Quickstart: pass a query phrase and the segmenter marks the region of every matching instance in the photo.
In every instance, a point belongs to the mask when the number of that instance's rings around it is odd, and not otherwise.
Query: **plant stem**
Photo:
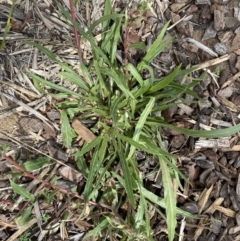
[[[82,59],[82,54],[80,44],[80,37],[78,31],[76,27],[73,28],[73,29],[75,41],[78,51],[78,52],[80,59],[80,63]],[[69,0],[70,10],[73,21],[76,21],[76,17],[75,13],[74,8],[73,0]]]
[[[49,182],[45,180],[40,179],[32,174],[28,172],[22,167],[18,164],[11,158],[5,155],[2,157],[7,160],[10,164],[14,165],[19,171],[23,173],[24,176],[36,180],[40,182],[44,185],[48,186],[54,189],[58,189],[61,192],[68,195],[78,199],[82,201],[84,201],[84,198],[81,196],[77,194],[60,187],[60,186],[52,184]],[[92,201],[88,201],[87,204],[89,205],[96,206],[108,209],[109,210],[111,210],[111,213],[115,216],[121,220],[121,222],[125,224],[125,222],[122,218],[117,212],[113,211],[111,207],[110,206],[103,203],[97,203]],[[128,230],[133,232],[129,227]]]

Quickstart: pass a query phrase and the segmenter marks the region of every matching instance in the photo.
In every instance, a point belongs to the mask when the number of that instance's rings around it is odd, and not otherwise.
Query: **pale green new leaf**
[[[21,196],[24,200],[28,200],[32,202],[34,202],[35,197],[34,196],[34,195],[29,192],[25,189],[21,187],[15,183],[11,180],[10,181],[11,186],[13,190],[13,191]]]
[[[144,110],[143,110],[135,128],[134,134],[133,136],[133,140],[137,142],[138,141],[143,127],[145,123],[147,118],[151,112],[153,107],[154,107],[155,99],[153,96],[149,101],[147,105]],[[134,146],[131,146],[130,149],[127,159],[128,161],[131,158],[134,153],[136,149]]]
[[[176,195],[174,191],[172,180],[170,176],[169,169],[165,162],[164,158],[160,157],[159,158],[160,166],[161,168],[162,178],[164,189],[164,197],[166,208],[166,220],[167,224],[168,234],[169,241],[173,241],[175,234],[175,230],[177,222],[177,216],[176,218],[177,213],[176,208]]]
[[[73,136],[72,131],[72,129],[69,123],[69,118],[68,120],[67,112],[63,110],[61,112],[61,133],[65,147],[70,148],[71,146]]]
[[[42,168],[46,166],[49,166],[52,162],[49,157],[48,157],[42,156],[44,157],[40,157],[35,160],[31,160],[27,161],[22,165],[25,170],[31,172],[29,171],[34,171]]]

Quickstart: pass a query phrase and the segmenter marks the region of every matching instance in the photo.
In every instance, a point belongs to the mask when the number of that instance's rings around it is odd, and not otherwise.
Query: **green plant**
[[[219,66],[215,68],[214,73],[219,76],[220,76],[221,70]]]
[[[143,239],[153,240],[148,207],[154,205],[156,212],[161,213],[165,208],[169,240],[173,240],[177,221],[177,213],[191,218],[191,215],[176,207],[176,196],[173,186],[173,180],[177,181],[181,188],[180,178],[184,178],[178,169],[175,161],[175,157],[165,150],[159,133],[162,127],[170,128],[191,136],[200,137],[220,137],[230,135],[240,130],[239,125],[227,129],[210,131],[200,131],[184,129],[166,123],[162,117],[157,117],[156,113],[169,107],[185,93],[192,95],[195,99],[199,99],[197,95],[191,91],[192,87],[202,80],[203,75],[197,79],[193,79],[191,83],[187,85],[178,84],[175,80],[194,70],[181,70],[181,66],[177,67],[172,73],[160,79],[155,78],[150,63],[173,39],[163,40],[168,24],[164,26],[158,37],[151,46],[147,50],[145,55],[137,66],[127,62],[126,55],[124,63],[119,63],[116,58],[118,43],[123,43],[126,52],[129,44],[121,41],[121,30],[124,15],[111,13],[110,1],[105,1],[104,16],[91,25],[85,33],[72,18],[69,13],[59,6],[63,14],[83,39],[91,44],[93,57],[91,63],[86,67],[81,60],[79,68],[82,75],[77,74],[71,67],[57,58],[50,50],[33,42],[24,42],[40,49],[47,57],[61,66],[62,71],[57,74],[58,78],[67,81],[77,87],[78,91],[73,91],[52,82],[32,73],[28,73],[40,91],[46,93],[46,85],[57,91],[50,94],[54,97],[59,97],[63,100],[55,105],[61,112],[61,129],[64,145],[70,148],[75,134],[71,126],[71,122],[74,118],[82,121],[91,119],[94,123],[91,129],[98,136],[91,142],[86,144],[74,154],[77,166],[83,174],[86,181],[83,197],[89,212],[88,218],[94,223],[95,228],[87,233],[86,237],[91,236],[107,237],[115,235],[125,240]],[[161,172],[164,189],[164,198],[162,199],[146,189],[143,184],[142,176],[138,168],[135,152],[137,149],[157,158]],[[93,36],[92,32],[100,23],[102,27],[101,41],[98,45]],[[90,202],[100,203],[99,208],[106,206],[109,211],[98,211]],[[146,80],[142,77],[142,70],[147,70],[151,76]],[[131,22],[125,19],[126,39]],[[117,215],[120,209],[124,210],[124,205],[126,210],[124,217]],[[90,156],[91,161],[87,164],[86,155]],[[31,195],[27,197],[33,202],[33,198]]]
[[[31,241],[31,240],[28,236],[31,234],[29,232],[25,232],[17,239],[20,241]]]
[[[12,3],[8,16],[7,23],[4,31],[3,38],[3,39],[0,45],[0,51],[4,48],[7,36],[11,26],[11,20],[13,12],[15,6],[16,0],[13,0]]]

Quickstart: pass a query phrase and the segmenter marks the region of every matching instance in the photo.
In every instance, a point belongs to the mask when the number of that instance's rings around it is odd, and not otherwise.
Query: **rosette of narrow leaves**
[[[95,227],[88,235],[99,235],[105,230],[111,232],[117,229],[123,236],[131,238],[144,238],[152,241],[151,234],[150,220],[148,209],[150,205],[156,205],[156,210],[160,212],[158,206],[165,209],[169,241],[174,239],[177,215],[189,216],[191,215],[176,207],[176,194],[173,187],[173,178],[179,182],[180,176],[184,178],[177,168],[173,156],[164,149],[159,134],[163,126],[196,137],[219,137],[231,135],[240,130],[240,124],[223,130],[205,131],[198,131],[181,128],[165,123],[163,118],[157,117],[155,113],[168,108],[173,105],[176,100],[181,100],[181,96],[185,93],[191,95],[199,101],[198,96],[192,91],[192,87],[201,81],[203,75],[186,85],[179,84],[175,80],[194,70],[181,70],[181,65],[174,69],[172,73],[160,79],[155,78],[150,63],[173,39],[162,41],[169,23],[165,25],[157,38],[148,49],[145,45],[146,54],[137,66],[130,63],[124,66],[116,59],[117,51],[117,44],[121,43],[121,28],[124,15],[112,13],[110,1],[105,1],[104,16],[92,24],[87,32],[80,28],[79,24],[72,20],[70,14],[59,6],[63,14],[70,24],[75,27],[83,39],[91,44],[93,57],[91,62],[87,67],[80,61],[81,76],[74,71],[71,67],[57,58],[50,50],[33,42],[24,42],[41,50],[47,57],[61,66],[62,70],[56,75],[61,79],[67,81],[76,87],[77,91],[73,91],[34,74],[28,73],[38,88],[44,92],[46,85],[53,89],[54,93],[49,92],[53,97],[58,96],[64,100],[56,105],[62,112],[62,131],[63,141],[66,147],[70,147],[74,136],[70,123],[73,118],[80,116],[81,120],[93,120],[92,130],[98,136],[90,143],[85,143],[81,150],[77,151],[74,155],[76,159],[78,167],[85,177],[86,182],[83,194],[85,201],[96,200],[109,203],[116,212],[123,205],[131,206],[131,213],[127,213],[125,219],[107,216],[96,223]],[[164,198],[162,199],[144,188],[135,153],[137,149],[157,158],[162,176],[162,182],[164,189]],[[94,38],[92,32],[98,24],[102,24],[101,43],[97,43]],[[148,71],[150,77],[145,80],[142,76],[142,70]],[[91,158],[90,164],[86,162],[85,156],[88,152]]]

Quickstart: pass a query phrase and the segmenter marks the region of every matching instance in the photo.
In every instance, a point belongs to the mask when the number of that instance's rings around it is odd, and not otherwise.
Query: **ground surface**
[[[161,77],[172,71],[175,67],[181,63],[183,68],[194,66],[200,68],[192,75],[199,76],[205,67],[209,71],[203,81],[193,90],[206,102],[187,104],[190,100],[185,96],[186,104],[182,104],[163,113],[166,120],[179,126],[207,129],[228,127],[239,123],[240,101],[239,97],[240,47],[240,4],[238,0],[229,1],[225,0],[173,0],[171,1],[150,1],[151,11],[143,18],[141,26],[137,26],[131,37],[131,43],[141,40],[150,43],[155,39],[164,24],[171,19],[170,28],[167,32],[167,37],[175,36],[175,40],[153,62],[156,76]],[[53,108],[54,100],[42,94],[33,86],[32,81],[25,73],[30,70],[39,75],[54,80],[59,68],[34,48],[19,43],[23,40],[35,40],[52,50],[55,54],[72,66],[77,66],[78,60],[77,51],[74,47],[74,42],[69,41],[69,36],[73,30],[59,17],[56,8],[55,1],[41,0],[37,1],[17,0],[5,46],[0,53],[1,68],[0,73],[1,102],[0,109],[0,144],[12,144],[8,154],[15,158],[21,156],[21,160],[37,157],[41,155],[31,147],[51,156],[57,153],[59,161],[66,161],[66,150],[62,148],[59,128],[59,113]],[[240,160],[239,152],[240,146],[238,134],[222,140],[199,140],[182,135],[173,131],[165,130],[162,135],[169,151],[179,156],[179,168],[190,177],[191,185],[185,182],[183,195],[178,197],[178,206],[194,214],[203,214],[203,220],[188,220],[184,231],[185,235],[183,239],[176,236],[176,240],[240,240],[239,232],[240,186],[239,174]],[[13,203],[6,201],[11,193],[8,179],[4,174],[10,170],[6,165],[6,161],[2,158],[0,166],[0,202],[2,206],[0,210],[1,227],[0,240],[16,240],[10,238],[16,231],[14,224],[10,225],[21,206],[12,207]],[[103,1],[90,1],[90,5],[78,4],[77,21],[84,28],[101,16]],[[153,240],[167,240],[164,221],[157,216],[152,219],[154,233]],[[91,227],[89,223],[80,222],[66,226],[66,236],[73,237],[75,232],[76,240],[80,240],[76,233],[85,233]],[[0,36],[2,40],[11,1],[0,0]],[[161,187],[156,183],[152,184],[157,178],[151,176],[151,169],[147,163],[139,168],[146,174],[146,181],[157,194],[162,195]],[[42,123],[43,117],[48,119],[55,124],[55,132]],[[69,185],[68,171],[58,172],[65,185]],[[92,58],[88,46],[82,43],[85,59]],[[68,1],[61,0],[62,5],[69,11]],[[122,4],[117,1],[114,6],[120,12]],[[48,205],[51,212],[58,209],[53,205]],[[60,241],[60,235],[58,231],[54,234],[56,239]],[[32,229],[31,234],[36,241],[36,231]],[[37,110],[42,116],[36,116],[33,110]],[[40,240],[50,240],[47,235]],[[138,60],[133,58],[135,54],[131,53],[133,62]],[[54,141],[50,142],[48,137],[54,137]],[[57,220],[60,214],[58,213],[53,217]],[[178,231],[182,224],[179,218]],[[101,31],[96,29],[96,35]],[[81,174],[76,180],[81,180]],[[14,101],[10,98],[15,95]],[[24,185],[29,183],[25,180]]]

